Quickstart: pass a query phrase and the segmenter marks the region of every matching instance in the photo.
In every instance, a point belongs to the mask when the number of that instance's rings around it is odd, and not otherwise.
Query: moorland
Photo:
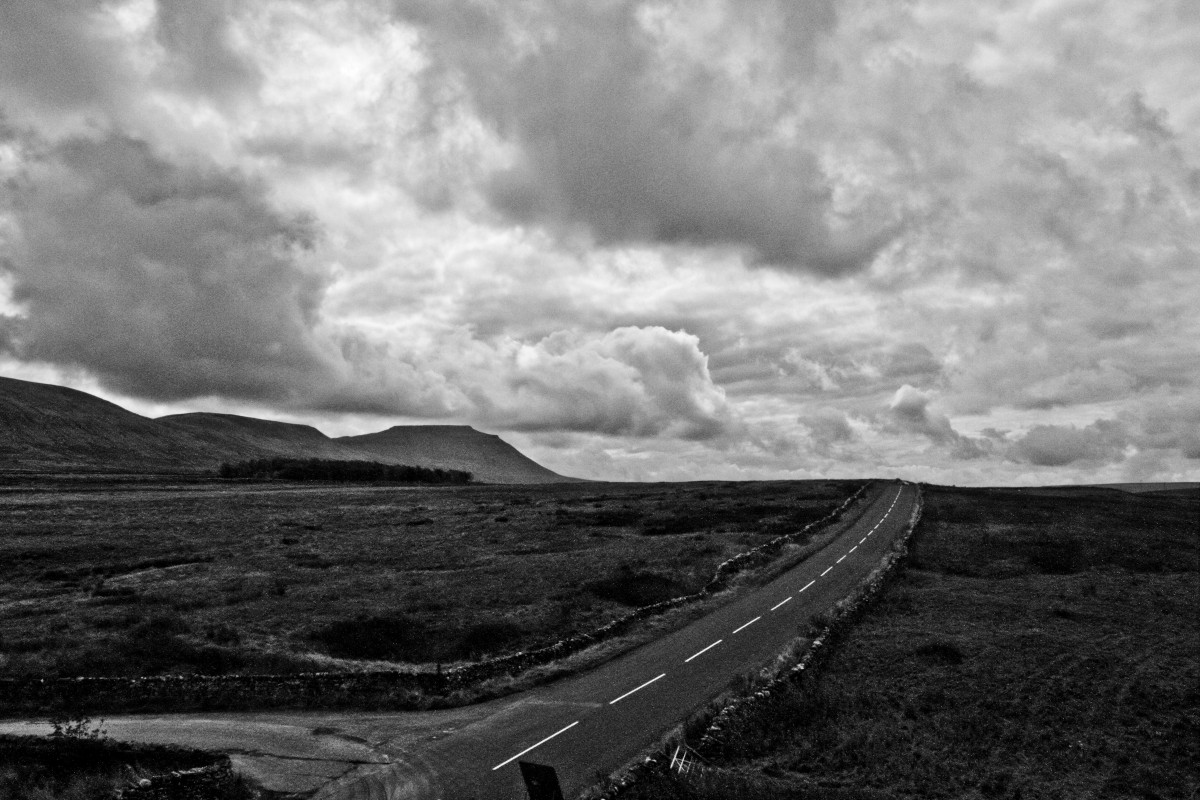
[[[858,481],[648,484],[563,483],[534,486],[420,486],[300,484],[285,482],[119,480],[93,476],[86,479],[15,481],[0,492],[0,677],[309,671],[448,664],[533,646],[597,627],[635,607],[695,591],[731,556],[825,516],[861,485]]]
[[[908,567],[840,645],[815,682],[798,683],[776,693],[769,712],[742,720],[723,737],[728,744],[685,775],[661,774],[621,796],[635,800],[779,800],[797,797],[840,800],[945,797],[1006,798],[1195,798],[1200,788],[1200,495],[1195,489],[1135,494],[1113,489],[964,489],[929,487]]]

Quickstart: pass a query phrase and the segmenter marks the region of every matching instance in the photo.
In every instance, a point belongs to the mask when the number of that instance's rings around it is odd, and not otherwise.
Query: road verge
[[[719,697],[610,777],[586,790],[581,797],[597,800],[615,800],[630,792],[635,785],[651,776],[664,773],[678,763],[680,753],[687,753],[694,762],[727,754],[730,748],[740,746],[740,738],[747,722],[770,711],[774,695],[782,691],[811,691],[822,666],[834,652],[837,645],[899,573],[909,557],[911,540],[921,517],[922,495],[918,484],[916,502],[906,527],[877,565],[849,596],[837,602],[828,613],[814,618],[812,635],[796,639],[768,666],[742,679],[738,688]]]

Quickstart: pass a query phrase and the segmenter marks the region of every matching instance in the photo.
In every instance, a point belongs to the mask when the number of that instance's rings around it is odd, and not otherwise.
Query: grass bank
[[[621,797],[658,800],[963,797],[992,798],[1131,797],[1192,798],[1200,785],[1200,638],[1195,622],[1200,616],[1199,498],[1102,490],[981,490],[930,488],[909,567],[839,647],[815,684],[777,695],[768,712],[739,722],[721,756],[684,776],[660,776],[641,783]]]

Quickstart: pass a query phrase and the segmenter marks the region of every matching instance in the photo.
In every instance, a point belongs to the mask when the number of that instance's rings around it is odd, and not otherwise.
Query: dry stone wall
[[[828,622],[816,635],[795,663],[781,669],[767,682],[729,700],[715,713],[697,740],[682,742],[704,759],[719,757],[728,749],[737,747],[739,725],[770,708],[774,696],[788,684],[800,684],[804,689],[813,684],[821,667],[833,653],[837,642],[843,638],[897,575],[909,557],[911,540],[919,522],[923,503],[918,485],[918,498],[906,529],[877,566],[851,596],[835,604]],[[616,800],[639,781],[652,774],[661,774],[670,768],[671,753],[656,747],[589,795],[606,800]]]

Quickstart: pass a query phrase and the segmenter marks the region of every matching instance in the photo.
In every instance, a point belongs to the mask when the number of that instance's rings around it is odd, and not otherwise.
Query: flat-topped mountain
[[[571,481],[539,465],[496,436],[479,432],[468,426],[436,425],[399,426],[368,435],[332,438],[313,427],[228,414],[186,413],[151,419],[81,391],[53,385],[0,377],[0,472],[213,473],[222,462],[274,457],[356,460],[470,471],[477,481],[496,483],[536,483]]]
[[[334,442],[351,447],[359,453],[372,453],[373,459],[389,463],[407,463],[404,458],[415,459],[416,465],[470,471],[478,481],[498,483],[541,483],[562,481],[563,477],[536,463],[496,436],[482,433],[468,426],[429,425],[425,426],[396,426],[384,431],[357,436],[335,438]]]

